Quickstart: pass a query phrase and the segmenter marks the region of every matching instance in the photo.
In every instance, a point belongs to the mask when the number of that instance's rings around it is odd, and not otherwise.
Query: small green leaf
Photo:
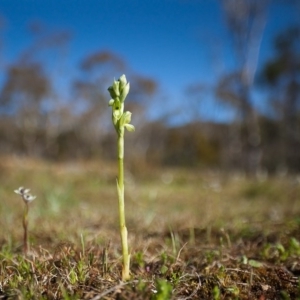
[[[154,296],[153,299],[158,300],[162,300],[171,299],[172,297],[171,298],[172,292],[172,288],[173,290],[171,283],[164,279],[158,279],[156,282],[155,287],[156,285],[157,292]]]
[[[164,265],[163,265],[160,270],[162,274],[164,274],[168,271],[168,267]]]
[[[276,245],[277,250],[282,254],[285,253],[286,250],[285,249],[283,245],[279,243]]]
[[[258,268],[262,267],[263,265],[263,263],[257,261],[252,259],[250,259],[249,261],[248,259],[248,264],[253,267]]]

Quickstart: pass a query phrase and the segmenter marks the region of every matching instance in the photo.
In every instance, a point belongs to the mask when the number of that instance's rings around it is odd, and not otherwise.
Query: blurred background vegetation
[[[14,61],[6,61],[2,56],[0,96],[0,154],[34,157],[50,160],[98,159],[105,160],[115,159],[116,145],[114,129],[111,123],[108,105],[109,97],[107,89],[113,78],[125,73],[131,84],[131,89],[127,102],[127,109],[133,113],[133,122],[137,132],[126,136],[127,164],[133,168],[143,168],[148,165],[198,167],[220,169],[231,171],[239,170],[251,174],[266,172],[296,173],[300,171],[300,26],[296,25],[277,33],[273,43],[273,53],[261,66],[257,62],[266,19],[266,11],[270,1],[236,1],[220,0],[229,35],[232,41],[232,52],[236,61],[236,68],[216,75],[215,84],[208,86],[204,83],[191,84],[186,91],[186,98],[189,103],[189,111],[184,112],[189,115],[189,121],[178,125],[170,125],[168,119],[174,112],[168,102],[164,103],[160,83],[155,79],[133,72],[130,66],[116,53],[106,50],[101,50],[83,57],[71,84],[71,102],[66,100],[64,93],[55,80],[62,76],[66,50],[72,41],[71,35],[65,31],[50,32],[32,21],[28,26],[28,35],[31,35],[31,44],[26,46]],[[197,111],[208,104],[211,98],[204,96],[208,93],[213,95],[214,101],[231,108],[235,117],[227,122],[222,122],[202,120]],[[147,118],[148,103],[156,103],[164,112],[163,116],[154,120]],[[264,111],[257,109],[252,98],[254,88],[259,89],[266,100]],[[287,1],[291,5],[297,6],[297,2]],[[53,57],[53,63],[49,64],[49,57]],[[5,31],[5,21],[0,29]],[[3,38],[0,43],[5,44]]]

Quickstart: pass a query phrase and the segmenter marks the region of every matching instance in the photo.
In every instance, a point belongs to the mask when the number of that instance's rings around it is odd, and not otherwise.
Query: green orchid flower
[[[135,128],[131,123],[130,125],[132,112],[126,111],[124,113],[124,102],[128,94],[130,89],[130,85],[127,81],[126,76],[122,75],[118,80],[114,80],[113,84],[108,89],[109,93],[112,98],[109,102],[109,104],[112,108],[112,121],[118,136],[118,169],[117,188],[119,203],[120,232],[121,236],[122,248],[123,261],[122,276],[122,280],[128,280],[130,277],[130,256],[128,250],[128,240],[127,236],[128,234],[125,222],[125,214],[124,191],[124,134],[125,128],[131,132],[135,130]]]

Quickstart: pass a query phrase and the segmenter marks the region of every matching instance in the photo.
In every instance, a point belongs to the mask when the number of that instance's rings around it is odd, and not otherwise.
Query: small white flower
[[[24,187],[20,187],[16,190],[14,190],[14,192],[20,195],[23,195],[29,193],[30,189],[25,189]]]
[[[32,201],[37,197],[30,194],[29,193],[30,189],[25,189],[24,187],[20,187],[16,190],[14,190],[15,193],[20,195],[24,201],[24,202],[28,203]]]
[[[23,195],[22,196],[22,197],[25,202],[30,202],[32,201],[37,197],[30,194],[25,194]]]

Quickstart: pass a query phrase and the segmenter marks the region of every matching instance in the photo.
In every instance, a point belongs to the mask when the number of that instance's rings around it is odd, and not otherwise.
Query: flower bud
[[[119,90],[122,91],[125,86],[126,86],[127,82],[126,76],[123,74],[119,79]]]
[[[123,102],[124,102],[125,99],[129,92],[130,86],[129,81],[123,88],[121,91],[120,97],[120,101]]]

